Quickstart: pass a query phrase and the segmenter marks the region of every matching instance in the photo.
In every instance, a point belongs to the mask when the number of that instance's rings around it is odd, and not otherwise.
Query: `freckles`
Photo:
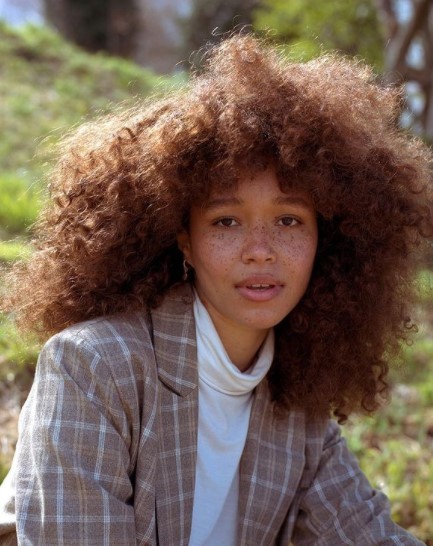
[[[214,233],[208,237],[209,243],[211,244],[223,246],[227,241],[232,239],[228,239],[228,234],[221,232],[217,232],[219,233]]]
[[[289,242],[287,239],[282,243],[281,258],[284,263],[295,265],[295,264],[310,263],[314,258],[316,251],[316,246],[310,237],[300,239],[296,237],[292,236]]]
[[[231,262],[230,252],[228,252],[229,246],[225,237],[224,234],[215,234],[215,235],[202,242],[198,251],[199,256],[200,254],[200,261],[208,271],[218,271],[223,274],[227,273],[229,271]]]
[[[208,239],[207,244],[209,248],[213,252],[217,252],[222,254],[220,255],[228,255],[236,250],[238,246],[232,234],[218,233],[214,234]]]

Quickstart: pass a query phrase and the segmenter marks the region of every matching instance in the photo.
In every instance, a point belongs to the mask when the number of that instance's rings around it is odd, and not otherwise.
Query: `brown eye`
[[[297,224],[298,223],[299,223],[297,219],[296,219],[291,216],[282,216],[278,221],[279,224],[285,226],[292,226]]]
[[[223,217],[225,218],[221,218],[215,222],[215,225],[217,225],[225,227],[231,227],[238,224],[235,219],[234,219],[230,217]]]

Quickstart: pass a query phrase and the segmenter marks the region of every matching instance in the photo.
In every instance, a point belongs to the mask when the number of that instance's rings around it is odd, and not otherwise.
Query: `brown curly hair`
[[[63,141],[51,182],[52,199],[37,225],[36,250],[28,263],[18,265],[9,278],[8,310],[14,309],[20,323],[46,336],[84,319],[147,306],[157,306],[165,292],[182,278],[182,256],[176,244],[176,234],[187,227],[190,206],[205,200],[211,188],[233,186],[244,167],[260,169],[270,160],[276,165],[282,189],[297,186],[311,193],[318,214],[319,246],[312,276],[307,292],[296,308],[276,328],[276,356],[268,378],[278,408],[300,407],[318,414],[333,412],[343,420],[353,409],[375,410],[379,393],[386,394],[387,361],[412,327],[406,309],[414,296],[411,283],[419,244],[432,234],[431,152],[421,142],[396,129],[401,92],[379,85],[368,67],[330,54],[306,63],[292,62],[270,45],[252,36],[232,36],[208,52],[204,67],[182,90],[83,126]]]

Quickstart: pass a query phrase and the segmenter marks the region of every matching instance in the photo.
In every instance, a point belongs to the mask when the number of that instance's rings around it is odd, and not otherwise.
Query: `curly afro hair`
[[[244,168],[262,169],[271,161],[276,167],[282,190],[294,187],[309,191],[318,214],[319,244],[312,277],[307,292],[295,309],[276,328],[276,355],[268,377],[278,409],[298,407],[319,415],[333,413],[343,421],[353,409],[375,410],[379,397],[387,395],[387,362],[413,327],[407,309],[414,296],[412,281],[421,244],[432,235],[432,180],[430,151],[421,142],[397,129],[401,92],[378,84],[368,66],[329,54],[306,63],[292,62],[275,48],[253,36],[232,36],[208,52],[204,67],[180,90],[83,126],[63,140],[51,182],[52,198],[36,227],[35,251],[29,262],[17,265],[9,277],[6,310],[13,309],[20,323],[46,336],[87,318],[157,305],[168,289],[182,280],[182,258],[175,235],[188,227],[189,207],[206,199],[211,189],[233,187]]]

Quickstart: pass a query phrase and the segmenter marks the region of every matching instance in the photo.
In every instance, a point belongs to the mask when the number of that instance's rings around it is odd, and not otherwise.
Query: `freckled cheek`
[[[203,241],[194,248],[194,261],[197,267],[200,264],[203,268],[209,271],[216,271],[223,272],[228,271],[229,267],[233,260],[234,253],[233,248],[228,245],[225,240],[217,240],[213,237],[211,240]]]
[[[311,264],[314,260],[316,252],[316,242],[315,238],[309,237],[300,239],[294,238],[289,241],[285,240],[280,246],[280,250],[279,251],[283,261],[289,263],[303,265]]]
[[[240,248],[238,241],[234,238],[229,238],[225,235],[218,235],[206,240],[205,246],[204,250],[213,255],[217,255],[223,258],[229,259],[230,257],[235,255],[239,252]]]

